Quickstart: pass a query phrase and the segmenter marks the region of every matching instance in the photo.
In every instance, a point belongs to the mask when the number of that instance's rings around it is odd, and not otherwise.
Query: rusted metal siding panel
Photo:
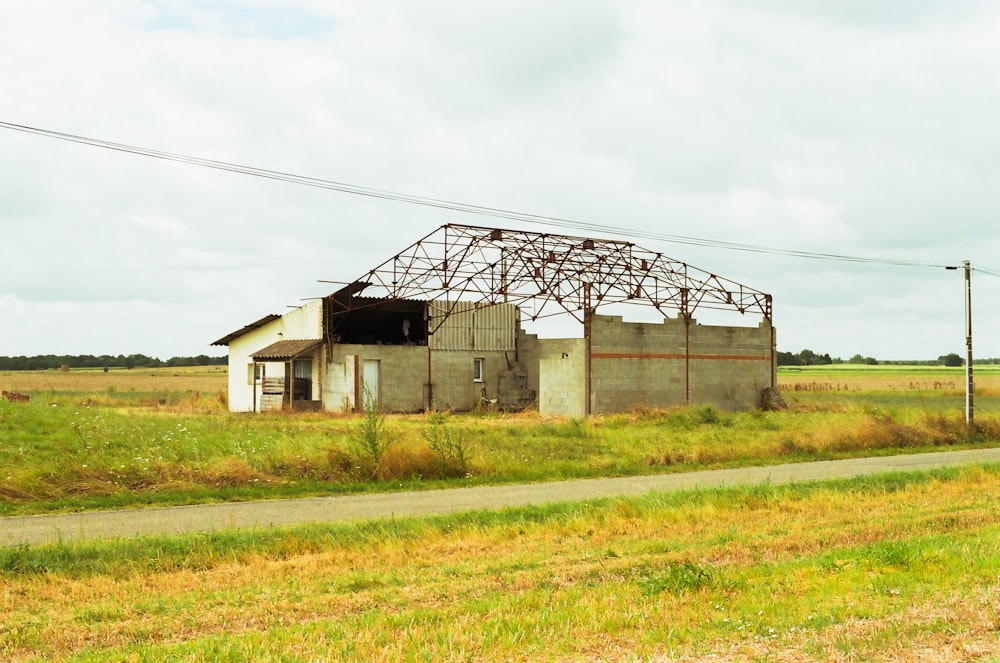
[[[431,329],[435,330],[429,341],[432,350],[475,351],[514,351],[517,323],[517,308],[511,305],[499,305],[482,307],[470,302],[453,302],[430,302]],[[438,322],[446,316],[448,317],[438,326]]]

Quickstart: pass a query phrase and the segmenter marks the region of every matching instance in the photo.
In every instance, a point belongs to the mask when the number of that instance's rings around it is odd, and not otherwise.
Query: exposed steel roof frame
[[[758,313],[770,320],[772,312],[772,296],[628,242],[505,229],[450,224],[442,226],[356,280],[368,283],[365,295],[396,299],[471,301],[489,305],[504,303],[521,305],[532,299],[535,303],[534,319],[567,313],[583,323],[586,310],[612,304],[640,304],[654,307],[665,316],[672,312],[688,318],[699,308]]]

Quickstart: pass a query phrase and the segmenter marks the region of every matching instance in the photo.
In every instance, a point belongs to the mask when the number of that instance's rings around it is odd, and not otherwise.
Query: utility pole
[[[965,304],[966,357],[966,423],[969,428],[974,424],[974,402],[973,361],[971,295],[971,264],[969,260],[965,260],[962,264],[964,272]],[[947,270],[957,270],[958,266],[947,266]]]
[[[969,260],[963,261],[965,289],[965,306],[966,348],[967,352],[966,363],[966,423],[970,428],[974,423],[974,415],[973,396],[974,392],[973,373],[973,360],[971,298],[971,266]]]

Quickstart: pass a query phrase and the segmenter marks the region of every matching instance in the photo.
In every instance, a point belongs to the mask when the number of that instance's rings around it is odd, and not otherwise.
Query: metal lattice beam
[[[606,305],[626,303],[651,306],[666,316],[672,312],[688,318],[699,308],[757,313],[770,320],[772,312],[772,296],[627,242],[533,232],[450,224],[441,227],[359,278],[355,283],[364,283],[367,297],[481,302],[486,305],[535,303],[533,319],[567,313],[583,323],[588,309],[592,311]]]

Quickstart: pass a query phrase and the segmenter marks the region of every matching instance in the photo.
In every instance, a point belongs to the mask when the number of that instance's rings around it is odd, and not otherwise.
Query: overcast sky
[[[692,236],[777,248],[944,265],[962,262],[1000,274],[1000,0],[477,0],[473,1],[193,0],[37,0],[6,3],[0,17],[0,121],[383,189],[663,234]],[[318,280],[351,281],[446,222],[545,230],[547,228],[322,190],[140,157],[0,128],[0,355],[140,353],[162,357],[225,353],[208,343],[254,320],[334,289]],[[938,267],[899,267],[815,260],[637,239],[641,245],[772,294],[780,349],[907,360],[964,351],[963,274]],[[973,271],[975,355],[999,357],[1000,277]]]

